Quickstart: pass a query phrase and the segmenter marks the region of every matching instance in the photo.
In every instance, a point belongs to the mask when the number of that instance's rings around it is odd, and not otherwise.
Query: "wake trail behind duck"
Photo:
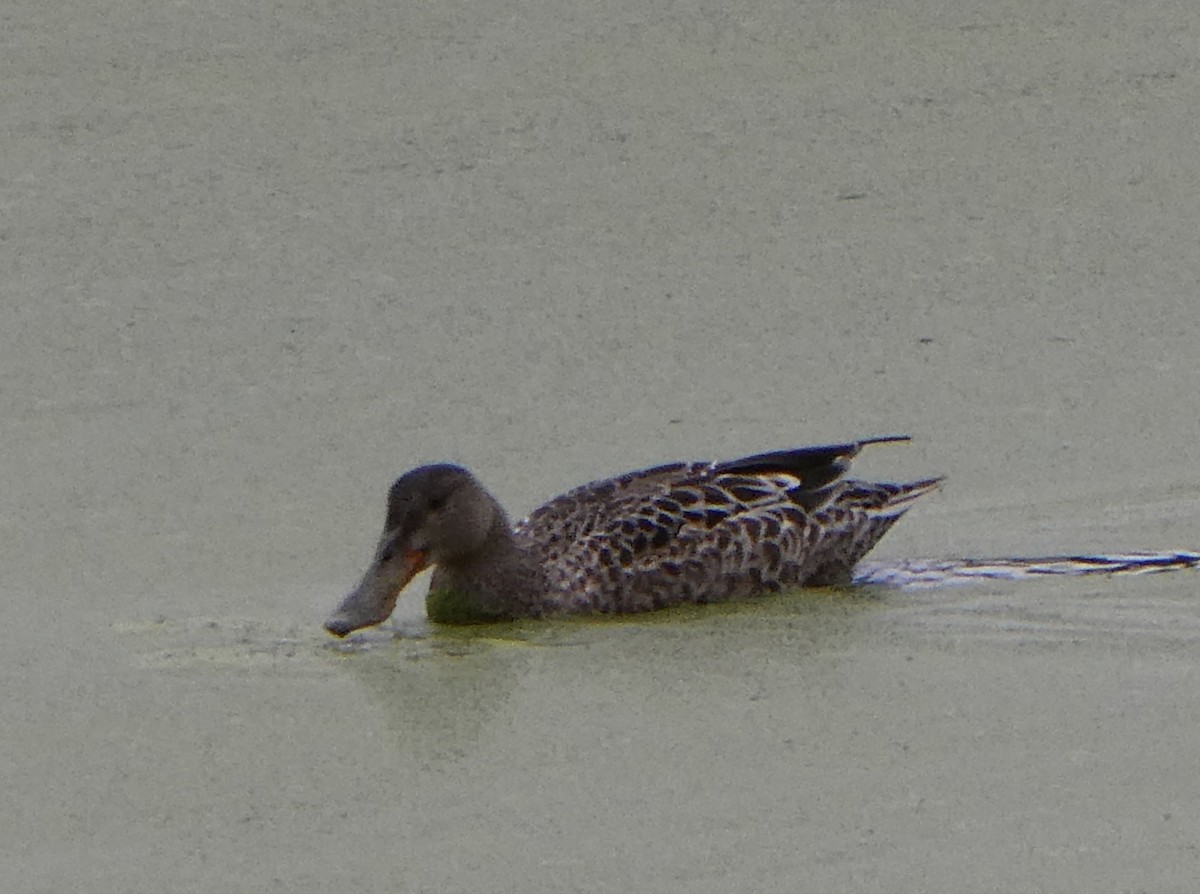
[[[981,580],[1022,580],[1053,575],[1126,574],[1143,574],[1200,567],[1200,553],[1188,551],[1168,551],[1164,552],[1137,552],[1110,554],[1090,554],[988,559],[908,560],[861,563],[855,571],[853,583],[857,585],[878,585],[908,588],[929,588],[943,585],[977,582]]]

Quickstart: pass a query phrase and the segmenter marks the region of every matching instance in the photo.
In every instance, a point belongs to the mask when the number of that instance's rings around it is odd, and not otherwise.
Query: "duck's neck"
[[[539,560],[516,543],[506,518],[501,517],[482,548],[464,557],[440,563],[435,570],[426,599],[427,616],[434,622],[453,624],[468,624],[538,615],[546,593],[546,582]]]

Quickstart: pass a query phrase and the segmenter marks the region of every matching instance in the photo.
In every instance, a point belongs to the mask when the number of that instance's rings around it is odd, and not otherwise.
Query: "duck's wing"
[[[624,515],[649,504],[672,487],[697,478],[713,466],[709,462],[676,462],[584,484],[548,501],[516,524],[515,531],[518,538],[528,544],[546,547],[557,544],[569,544],[598,531],[606,531]]]
[[[753,480],[772,475],[788,475],[795,479],[790,484],[798,497],[803,492],[815,495],[827,485],[841,478],[848,469],[851,461],[865,445],[910,440],[909,436],[886,436],[834,445],[813,446],[760,454],[719,462],[692,461],[666,464],[584,484],[552,499],[518,522],[516,527],[521,536],[537,542],[568,527],[577,536],[598,527],[606,527],[608,521],[621,521],[632,507],[647,503],[675,487],[695,487],[721,475],[740,475]]]
[[[922,490],[918,485],[877,485],[843,480],[849,461],[867,443],[904,439],[896,437],[782,451],[715,463],[677,463],[582,486],[545,504],[518,528],[518,536],[541,553],[551,578],[583,606],[605,611],[635,611],[680,602],[711,601],[804,580],[820,571],[826,551],[820,546],[832,536],[854,536],[837,555],[852,562],[868,550]]]

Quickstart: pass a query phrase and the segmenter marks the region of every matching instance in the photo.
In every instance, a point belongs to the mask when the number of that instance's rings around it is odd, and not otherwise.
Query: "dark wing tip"
[[[714,464],[714,473],[729,473],[764,474],[774,472],[785,472],[798,475],[809,486],[818,486],[833,480],[845,471],[849,462],[865,445],[909,441],[912,437],[905,434],[875,437],[841,444],[813,446],[759,454]]]
[[[891,435],[887,436],[880,436],[859,440],[856,446],[861,449],[862,446],[873,444],[904,442],[908,442],[913,439],[910,435]]]

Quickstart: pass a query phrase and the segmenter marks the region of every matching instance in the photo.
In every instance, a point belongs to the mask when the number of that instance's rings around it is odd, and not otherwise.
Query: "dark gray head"
[[[427,551],[429,565],[471,555],[485,544],[501,512],[497,503],[470,472],[459,466],[447,464],[420,466],[397,479],[389,490],[386,522],[379,546],[381,556],[390,548]]]
[[[481,551],[498,532],[508,530],[507,520],[499,504],[466,469],[455,465],[439,464],[419,467],[396,479],[389,491],[386,522],[372,564],[357,587],[346,597],[324,627],[334,635],[343,636],[356,629],[380,623],[390,615],[402,590],[417,573],[431,565],[465,561]]]

